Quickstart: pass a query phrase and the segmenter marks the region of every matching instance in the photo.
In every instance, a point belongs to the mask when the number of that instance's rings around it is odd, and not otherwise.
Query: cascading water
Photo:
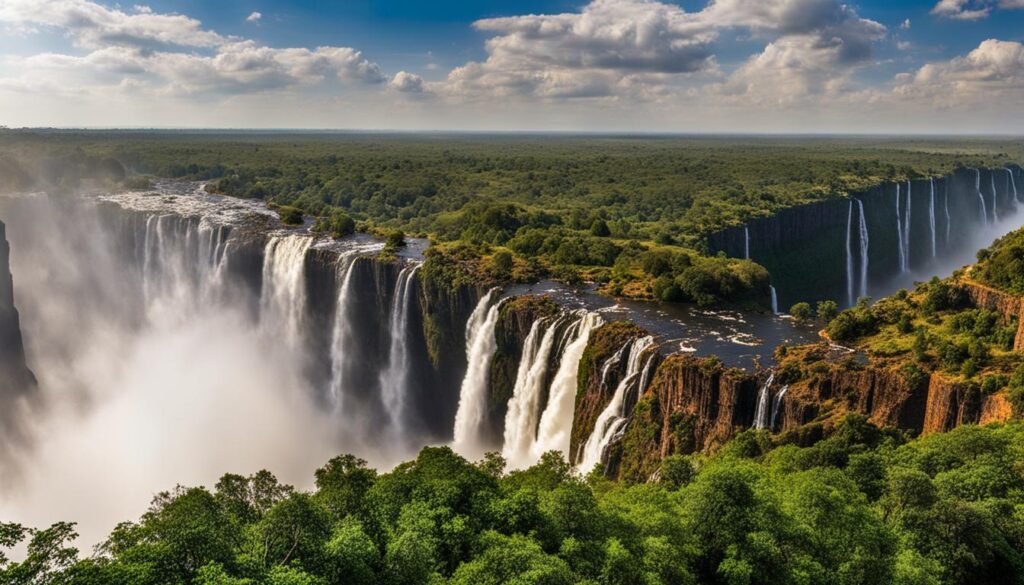
[[[750,240],[749,227],[745,226],[744,225],[745,243],[745,259],[750,259]]]
[[[537,433],[537,439],[532,448],[532,460],[537,461],[547,451],[557,451],[568,457],[570,444],[570,436],[573,422],[578,378],[579,364],[592,331],[604,322],[597,313],[580,310],[575,313],[576,321],[569,332],[572,340],[563,351],[558,369],[551,384],[547,405],[541,417]]]
[[[946,224],[945,227],[945,242],[947,246],[949,245],[951,232],[951,217],[949,209],[949,180],[947,179],[944,184],[944,212]]]
[[[331,338],[331,379],[329,391],[335,411],[343,413],[349,408],[346,402],[350,389],[346,387],[346,379],[350,371],[359,366],[353,362],[351,349],[358,342],[352,329],[354,302],[353,287],[352,283],[358,257],[368,249],[364,248],[357,248],[339,255],[337,262],[338,295],[336,299]]]
[[[1021,203],[1015,183],[1014,172],[1009,168],[1005,168],[1008,176],[1008,183],[1012,190],[1013,197],[1016,202]]]
[[[481,433],[487,405],[487,394],[490,368],[496,347],[495,329],[498,319],[501,302],[492,302],[499,292],[499,288],[492,288],[479,302],[467,322],[466,336],[467,370],[461,386],[459,403],[455,419],[453,435],[453,449],[464,456],[474,458],[483,454],[483,438]]]
[[[859,225],[860,255],[860,297],[867,297],[868,291],[868,285],[869,239],[867,227],[867,222],[863,202],[858,199]]]
[[[401,433],[405,428],[406,404],[409,393],[409,366],[408,335],[409,309],[413,301],[414,279],[416,273],[423,265],[418,263],[403,267],[398,276],[390,314],[390,347],[388,364],[380,376],[380,384],[382,400],[394,432]]]
[[[773,431],[778,428],[777,424],[778,416],[786,394],[788,393],[789,386],[785,385],[774,398],[772,402],[772,408],[770,420],[770,425],[769,429]]]
[[[992,194],[992,198],[993,222],[999,222],[998,209],[998,202],[994,176],[994,172],[990,172],[990,185]]]
[[[602,367],[600,382],[601,387],[606,386],[608,376],[612,368],[622,361],[623,354],[630,348],[630,343],[627,342],[609,358],[605,362]]]
[[[778,315],[779,313],[777,290],[773,285],[769,285],[770,294],[771,302],[771,309],[774,314]]]
[[[555,342],[555,336],[563,322],[562,317],[554,320],[543,319],[534,322],[524,342],[522,356],[519,364],[512,396],[509,401],[506,413],[502,454],[513,467],[525,467],[531,463],[531,450],[536,439],[536,431],[540,413],[541,401],[550,355]]]
[[[906,208],[904,218],[904,226],[902,232],[904,240],[903,248],[904,250],[904,261],[903,272],[909,271],[910,256],[911,250],[911,241],[910,237],[911,233],[912,188],[912,183],[908,179],[907,185]]]
[[[900,210],[901,204],[901,187],[899,183],[896,184],[896,219],[899,253],[899,266],[901,272],[907,272],[907,256],[904,244],[903,223]]]
[[[261,328],[270,335],[280,331],[289,346],[295,348],[300,347],[305,323],[306,299],[304,272],[306,254],[313,242],[312,238],[299,235],[276,235],[269,238],[265,247],[261,299]]]
[[[854,270],[851,240],[852,235],[853,201],[852,198],[849,204],[847,225],[846,234],[846,268],[847,278],[848,300],[848,305],[852,306],[855,302],[855,295]]]
[[[980,204],[980,210],[982,223],[988,223],[989,221],[987,206],[985,199],[981,191],[980,184],[980,169],[974,169],[976,177],[975,184],[975,188]]]
[[[627,369],[625,375],[616,388],[610,401],[597,418],[593,431],[584,445],[582,457],[577,469],[583,473],[587,473],[601,463],[606,449],[613,437],[625,423],[627,415],[625,396],[630,391],[641,375],[641,366],[645,352],[655,343],[652,336],[646,336],[630,343],[628,347]]]
[[[936,236],[935,200],[935,185],[934,178],[930,178],[929,182],[930,188],[929,219],[931,242],[931,251],[933,259],[937,257]]]
[[[772,371],[764,384],[759,391],[755,412],[754,421],[754,429],[765,429],[768,423],[770,396],[770,391],[775,375]]]

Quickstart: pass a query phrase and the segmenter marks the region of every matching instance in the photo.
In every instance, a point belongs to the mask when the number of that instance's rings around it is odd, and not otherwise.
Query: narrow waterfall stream
[[[983,224],[989,223],[989,216],[986,202],[981,190],[980,181],[980,169],[974,169],[975,175],[975,190],[979,199],[981,218]]]
[[[654,343],[653,337],[647,336],[632,341],[628,346],[627,368],[624,376],[615,389],[611,399],[596,420],[594,428],[583,448],[583,453],[577,468],[582,473],[587,473],[602,462],[604,453],[612,439],[626,422],[625,400],[626,394],[634,389],[641,376],[641,366],[644,362],[645,353]]]
[[[868,277],[869,255],[869,240],[866,215],[865,214],[863,202],[858,198],[859,231],[860,265],[860,297],[868,297]]]
[[[755,429],[766,429],[768,424],[769,410],[771,396],[770,391],[776,375],[772,371],[765,382],[760,389],[758,394],[753,425]]]
[[[855,301],[855,286],[854,277],[855,271],[851,244],[852,234],[853,210],[853,199],[849,203],[847,219],[845,247],[846,249],[846,267],[847,289],[847,299],[848,305],[852,306]]]
[[[261,324],[267,332],[282,332],[287,343],[292,347],[300,347],[305,324],[306,296],[303,275],[306,254],[313,242],[313,238],[297,235],[274,235],[268,240],[264,251],[263,284],[261,300]]]
[[[422,265],[418,263],[403,267],[398,276],[390,314],[390,349],[386,368],[381,372],[380,379],[381,395],[385,410],[390,420],[392,434],[403,438],[407,429],[406,412],[410,390],[408,341],[409,343],[409,309],[413,302],[414,276]]]
[[[933,259],[937,257],[936,235],[935,196],[935,183],[934,178],[929,178],[929,224],[930,230],[931,252]]]
[[[454,424],[453,437],[453,448],[462,455],[473,459],[483,455],[484,443],[481,431],[487,406],[487,397],[490,368],[496,347],[495,328],[498,319],[501,302],[493,302],[500,290],[493,287],[478,303],[469,319],[466,330],[467,370],[460,389],[459,402]]]
[[[908,268],[907,255],[904,242],[904,232],[900,209],[901,205],[901,186],[898,182],[896,185],[896,220],[897,232],[898,250],[899,268],[901,273],[906,273]]]

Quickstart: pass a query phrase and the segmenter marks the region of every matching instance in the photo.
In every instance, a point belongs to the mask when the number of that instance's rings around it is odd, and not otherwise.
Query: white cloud
[[[476,29],[496,35],[486,41],[488,57],[484,62],[471,62],[452,71],[447,80],[447,91],[463,96],[481,93],[488,94],[551,97],[601,97],[630,86],[636,76],[692,73],[715,70],[710,44],[718,35],[694,15],[677,6],[649,0],[594,0],[579,12],[550,15],[530,15],[480,20],[473,24]]]
[[[901,23],[900,28],[902,30],[909,30],[911,27],[911,20],[908,18]]]
[[[940,0],[931,11],[932,15],[958,20],[964,20],[968,21],[986,18],[994,9],[1024,9],[1024,0]]]
[[[226,38],[212,31],[204,30],[198,20],[183,15],[154,13],[147,7],[137,5],[135,14],[129,14],[120,10],[107,8],[97,3],[86,0],[4,0],[0,5],[0,21],[48,26],[63,30],[78,46],[86,48],[100,48],[110,46],[129,46],[152,49],[169,46],[192,47],[215,47],[230,41]]]
[[[246,22],[253,23],[259,22],[263,16],[261,12],[255,11],[245,18]]]
[[[22,83],[41,83],[46,76],[74,79],[80,90],[97,87],[148,89],[157,95],[232,94],[278,90],[288,87],[335,83],[382,84],[388,79],[378,65],[364,58],[358,50],[346,47],[274,48],[258,45],[253,41],[224,36],[204,28],[199,21],[182,15],[155,13],[146,6],[136,6],[134,15],[84,0],[4,0],[0,5],[0,21],[53,27],[62,30],[88,53],[81,55],[45,53],[9,62],[7,69],[20,73]]]
[[[833,0],[767,0],[759,2],[748,0],[716,0],[705,10],[706,18],[723,26],[747,28],[755,34],[772,38],[761,53],[752,56],[729,76],[726,82],[710,86],[710,90],[731,100],[766,105],[787,105],[814,99],[823,94],[831,96],[851,89],[851,77],[858,69],[871,63],[874,45],[884,37],[887,28],[877,22],[862,18],[850,7]]]
[[[904,99],[933,104],[940,107],[972,107],[980,103],[1018,105],[1014,109],[1019,110],[1019,105],[1024,99],[1024,45],[1018,42],[990,39],[984,41],[976,48],[966,55],[946,61],[926,64],[914,73],[899,76],[895,94]]]
[[[390,82],[388,86],[395,90],[406,93],[424,93],[424,81],[420,76],[403,71],[399,71]]]

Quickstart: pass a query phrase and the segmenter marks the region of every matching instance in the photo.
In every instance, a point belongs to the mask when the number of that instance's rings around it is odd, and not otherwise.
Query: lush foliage
[[[301,223],[303,214],[317,218],[316,229],[340,237],[356,227],[385,235],[396,229],[441,241],[467,244],[489,256],[494,245],[513,255],[513,263],[498,255],[494,274],[511,274],[523,263],[533,272],[573,283],[586,279],[605,284],[603,291],[619,295],[709,304],[723,302],[768,304],[767,273],[757,265],[702,257],[703,238],[711,232],[796,205],[844,195],[888,180],[948,172],[959,164],[998,167],[1024,158],[1020,144],[1006,139],[900,140],[847,138],[475,136],[243,133],[2,131],[0,135],[0,172],[0,188],[30,188],[33,174],[70,189],[85,180],[121,181],[130,173],[206,181],[209,191],[264,200],[283,209],[286,222]],[[644,259],[644,251],[673,256],[665,262]]]
[[[990,247],[978,253],[979,262],[971,274],[980,281],[1007,292],[1019,295],[1024,295],[1024,230],[1017,230],[1001,238]]]
[[[669,457],[656,484],[626,485],[591,476],[579,479],[557,455],[549,454],[534,468],[503,474],[504,463],[494,455],[472,465],[445,448],[425,448],[416,459],[380,476],[351,455],[335,458],[316,473],[316,489],[308,494],[282,485],[265,471],[249,477],[225,475],[212,490],[185,487],[158,496],[140,521],[119,525],[93,558],[78,560],[67,542],[74,532],[68,523],[35,533],[15,525],[0,525],[0,547],[29,538],[28,559],[19,563],[0,556],[0,583],[30,583],[363,584],[643,584],[734,583],[955,584],[1024,582],[1024,474],[1024,426],[1016,423],[992,428],[965,427],[905,443],[902,435],[874,427],[855,415],[839,424],[830,437],[812,446],[774,445],[763,432],[744,432],[713,456]]]

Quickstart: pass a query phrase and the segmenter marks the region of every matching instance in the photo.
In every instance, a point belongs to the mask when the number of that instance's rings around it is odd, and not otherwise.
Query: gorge
[[[208,194],[196,183],[166,182],[152,192],[93,193],[82,197],[39,194],[0,198],[0,215],[8,224],[13,285],[0,290],[7,378],[18,387],[4,390],[4,432],[19,433],[26,445],[2,456],[18,495],[3,507],[38,525],[79,509],[102,485],[76,485],[63,510],[32,491],[33,482],[71,477],[84,466],[114,465],[146,470],[144,484],[127,484],[119,496],[96,505],[83,523],[87,539],[108,529],[109,519],[136,514],[140,503],[126,503],[128,492],[153,491],[171,481],[209,481],[205,470],[268,465],[236,458],[238,446],[256,441],[285,479],[340,450],[357,453],[383,468],[409,457],[425,444],[448,444],[468,458],[499,451],[513,469],[526,468],[554,449],[584,474],[599,466],[608,476],[647,482],[667,455],[713,449],[747,427],[820,438],[833,414],[859,411],[873,422],[921,433],[1007,417],[1008,406],[1000,396],[983,397],[939,376],[913,380],[891,369],[870,367],[854,372],[840,363],[843,348],[815,348],[828,371],[798,383],[774,381],[773,348],[783,342],[810,343],[815,335],[773,315],[746,315],[724,311],[682,316],[677,326],[718,341],[696,348],[661,326],[666,313],[604,299],[559,284],[497,288],[445,283],[430,270],[430,259],[415,251],[386,250],[383,242],[363,234],[335,240],[284,225],[261,203]],[[783,308],[811,287],[793,276],[816,260],[815,285],[845,301],[893,290],[896,284],[963,261],[962,250],[1017,226],[1016,169],[961,171],[945,179],[894,183],[851,198],[804,206],[711,237],[709,246],[768,265]],[[971,204],[982,208],[978,177],[989,177],[992,214],[967,213]],[[976,292],[976,303],[1019,314],[1021,306]],[[79,445],[81,436],[107,453],[102,462]],[[146,413],[170,413],[164,427],[152,428]],[[211,427],[222,437],[215,446],[203,440]],[[157,449],[144,463],[136,443]],[[32,410],[48,415],[21,429]]]

